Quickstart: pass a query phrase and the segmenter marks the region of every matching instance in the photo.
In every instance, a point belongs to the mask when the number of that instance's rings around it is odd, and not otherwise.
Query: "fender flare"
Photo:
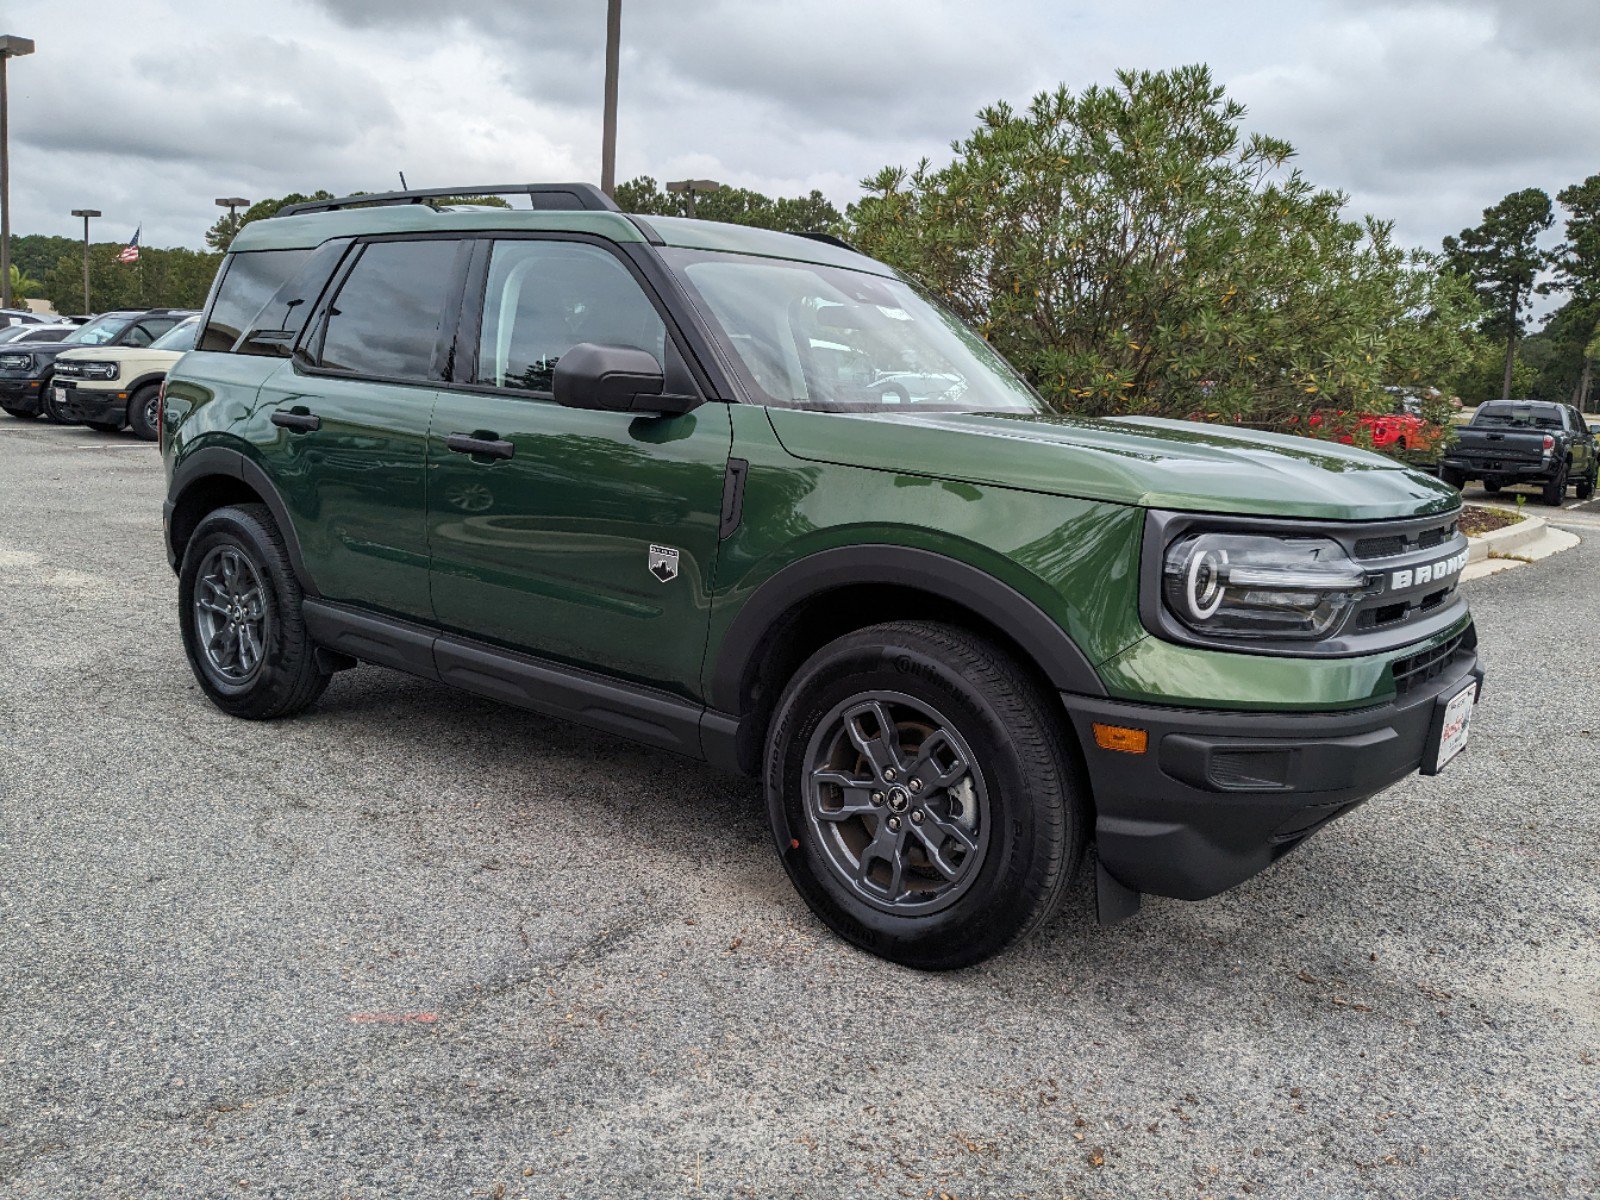
[[[240,481],[261,497],[284,539],[292,567],[304,593],[313,598],[321,596],[305,565],[297,533],[282,497],[266,472],[243,451],[223,446],[205,446],[186,454],[174,469],[169,483],[166,510],[169,519],[167,530],[169,558],[176,569],[181,556],[171,539],[170,516],[190,489],[206,479],[220,477]]]
[[[126,390],[130,395],[130,402],[132,393],[152,384],[159,384],[164,380],[166,375],[165,370],[155,372],[148,372],[138,377],[119,390]]]
[[[874,583],[913,587],[967,608],[1009,635],[1060,690],[1088,696],[1105,696],[1105,690],[1092,664],[1066,631],[1021,593],[975,566],[936,552],[891,544],[867,544],[823,550],[791,563],[768,578],[746,599],[720,645],[708,688],[712,708],[731,715],[744,711],[743,685],[774,624],[795,607],[838,587]]]

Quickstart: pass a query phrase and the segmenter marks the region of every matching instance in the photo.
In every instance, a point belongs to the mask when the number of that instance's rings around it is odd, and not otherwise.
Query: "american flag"
[[[139,260],[139,240],[141,227],[137,228],[130,241],[119,254],[118,261],[124,263],[131,263]]]

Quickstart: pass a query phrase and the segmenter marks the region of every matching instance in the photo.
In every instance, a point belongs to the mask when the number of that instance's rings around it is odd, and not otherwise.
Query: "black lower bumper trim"
[[[1062,697],[1084,748],[1096,810],[1096,838],[1099,861],[1115,879],[1137,891],[1185,899],[1201,899],[1224,891],[1255,875],[1322,826],[1424,766],[1436,747],[1441,706],[1482,674],[1475,651],[1468,643],[1427,683],[1383,705],[1338,713],[1259,713],[1168,708],[1067,694]],[[1092,727],[1095,723],[1147,730],[1148,751],[1136,754],[1098,748]]]
[[[102,423],[122,423],[126,421],[128,402],[126,392],[119,398],[116,392],[100,391],[62,384],[58,381],[55,386],[65,392],[65,398],[57,404],[64,416],[74,421]]]

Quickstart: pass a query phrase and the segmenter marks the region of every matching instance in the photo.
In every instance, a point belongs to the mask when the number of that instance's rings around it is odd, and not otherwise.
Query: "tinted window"
[[[488,274],[475,384],[550,392],[554,367],[561,355],[577,343],[592,342],[625,345],[645,350],[663,362],[665,326],[648,298],[626,268],[611,254],[587,244],[546,241],[506,241],[493,246]]]
[[[190,317],[179,323],[152,344],[152,349],[186,352],[194,349],[197,335],[199,331],[199,317]]]
[[[319,363],[327,368],[390,378],[430,378],[433,358],[453,274],[459,243],[451,240],[429,239],[373,243],[365,247],[328,310]]]
[[[139,322],[126,332],[120,340],[123,345],[138,347],[148,346],[172,328],[177,322],[171,318],[151,318]]]
[[[309,248],[235,253],[229,257],[206,328],[197,347],[203,350],[229,351],[260,310],[312,253]]]
[[[248,333],[235,352],[250,355],[286,357],[290,354],[297,338],[310,316],[323,289],[351,245],[349,238],[324,243],[254,316]]]

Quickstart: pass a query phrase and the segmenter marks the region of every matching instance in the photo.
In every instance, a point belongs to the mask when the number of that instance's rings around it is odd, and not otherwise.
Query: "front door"
[[[697,689],[708,624],[708,602],[731,429],[726,405],[714,401],[678,417],[639,416],[562,408],[551,397],[551,374],[558,356],[582,341],[644,348],[663,362],[672,392],[694,387],[655,304],[621,257],[597,243],[551,239],[505,239],[483,245],[471,283],[456,355],[458,384],[438,393],[428,445],[429,545],[433,563],[433,605],[442,626],[504,646],[693,696]]]

